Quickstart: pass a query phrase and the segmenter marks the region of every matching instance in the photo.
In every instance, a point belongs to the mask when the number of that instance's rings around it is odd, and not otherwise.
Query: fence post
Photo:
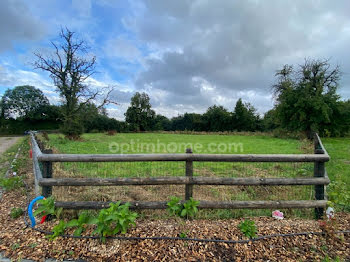
[[[189,177],[190,180],[192,180],[193,174],[193,161],[191,160],[186,160],[186,176]],[[193,185],[190,185],[186,184],[185,187],[185,200],[189,200],[193,195]],[[187,154],[192,154],[192,152],[191,148],[187,148],[186,151]]]
[[[325,177],[325,163],[323,162],[314,162],[314,177]],[[316,200],[324,200],[325,198],[325,194],[324,185],[315,185],[315,196]],[[314,143],[315,149],[314,153],[317,154],[323,154],[325,153],[323,149],[321,147],[318,140],[317,136],[315,134],[315,139]],[[315,208],[315,217],[316,219],[320,219],[323,217],[324,209],[325,208]]]
[[[52,178],[53,171],[52,166],[52,162],[48,162],[44,161],[43,163],[42,161],[42,167],[43,173],[42,171],[43,178]],[[52,194],[52,186],[42,186],[42,195],[45,197],[50,197]],[[42,151],[44,152],[42,153],[47,154],[51,154],[53,153],[52,149],[46,149]]]

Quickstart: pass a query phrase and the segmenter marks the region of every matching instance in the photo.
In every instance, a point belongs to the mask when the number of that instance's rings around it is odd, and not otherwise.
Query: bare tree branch
[[[34,68],[49,72],[51,78],[52,78],[60,96],[63,98],[64,102],[63,106],[64,110],[63,114],[65,119],[70,122],[78,117],[77,115],[81,108],[88,103],[97,101],[98,99],[102,99],[102,103],[97,107],[100,108],[109,103],[114,103],[109,98],[113,88],[109,87],[108,92],[102,92],[102,90],[91,90],[85,81],[95,73],[96,57],[87,57],[87,52],[88,48],[83,40],[77,39],[75,37],[75,33],[66,28],[62,28],[60,34],[61,43],[59,45],[51,41],[51,43],[54,49],[52,56],[45,56],[38,51],[33,54],[38,58],[34,63]],[[98,98],[102,96],[104,98]]]

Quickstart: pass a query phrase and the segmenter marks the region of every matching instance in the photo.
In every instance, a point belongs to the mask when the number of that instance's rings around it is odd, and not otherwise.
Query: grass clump
[[[22,208],[12,208],[10,213],[10,217],[14,219],[16,219],[23,215],[24,212]]]

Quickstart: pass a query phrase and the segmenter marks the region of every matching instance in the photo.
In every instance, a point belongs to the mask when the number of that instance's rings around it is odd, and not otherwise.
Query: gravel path
[[[9,148],[17,142],[20,138],[21,137],[0,137],[0,157],[2,153],[3,153]]]

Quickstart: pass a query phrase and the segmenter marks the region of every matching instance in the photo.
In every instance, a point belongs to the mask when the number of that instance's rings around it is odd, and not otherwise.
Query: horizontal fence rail
[[[131,154],[127,155],[119,154],[40,154],[36,157],[39,161],[62,162],[133,162],[156,161],[187,161],[210,162],[313,162],[317,161],[322,162],[326,162],[330,160],[328,154],[300,154],[296,155],[288,154],[215,154]]]
[[[44,178],[39,180],[39,185],[42,186],[110,186],[139,185],[235,185],[258,186],[295,185],[328,185],[330,182],[329,178],[313,178],[315,177],[307,178],[225,178],[203,177],[147,177],[143,178]]]
[[[220,209],[247,209],[292,208],[315,208],[315,214],[317,218],[321,217],[327,204],[326,195],[326,187],[330,182],[324,165],[330,158],[319,136],[315,133],[314,144],[315,154],[193,154],[190,148],[183,154],[55,154],[46,150],[41,151],[35,138],[35,134],[30,133],[33,156],[33,168],[36,188],[41,186],[44,197],[51,195],[52,187],[67,186],[140,186],[167,185],[185,185],[185,201],[193,197],[193,186],[197,185],[228,186],[304,186],[311,185],[315,186],[315,200],[247,201],[200,201],[199,208]],[[185,176],[167,177],[132,177],[124,178],[120,177],[112,178],[52,178],[52,162],[160,162],[162,161],[176,161],[185,163]],[[290,163],[309,162],[314,163],[314,177],[300,178],[258,178],[236,177],[227,178],[217,177],[193,176],[193,162],[285,162]],[[108,207],[110,202],[86,201],[63,202],[57,201],[55,206],[71,209],[99,209]],[[132,209],[167,209],[166,201],[136,201],[130,203]]]
[[[324,208],[327,204],[326,200],[294,200],[290,201],[238,201],[230,202],[220,201],[221,202],[214,201],[200,201],[198,208],[207,209],[251,209],[274,208]],[[98,209],[107,208],[111,202],[89,201],[76,201],[72,202],[56,202],[56,206],[69,209]],[[159,201],[147,202],[141,201],[139,202],[130,202],[130,209],[167,209],[167,201]]]

